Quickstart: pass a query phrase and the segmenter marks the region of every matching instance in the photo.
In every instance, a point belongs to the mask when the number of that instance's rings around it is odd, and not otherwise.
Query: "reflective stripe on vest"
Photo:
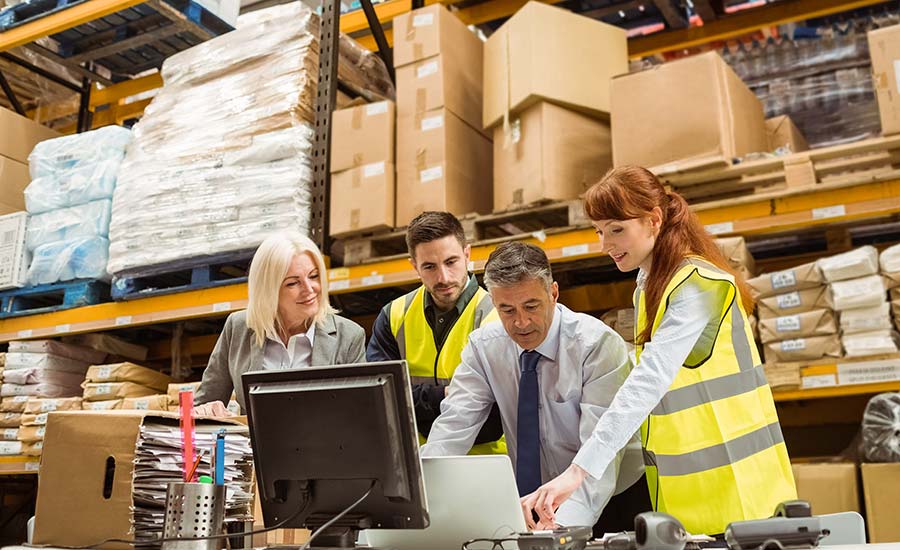
[[[772,397],[734,281],[730,274],[701,259],[689,258],[668,284],[656,313],[649,343],[662,320],[672,294],[688,281],[707,292],[718,293],[722,301],[722,309],[714,312],[666,394],[653,410],[641,430],[648,483],[654,508],[677,516],[691,533],[720,534],[729,522],[770,516],[779,502],[797,497],[787,453]],[[639,335],[648,324],[643,292],[638,290],[635,295],[636,318],[634,334]],[[638,363],[644,346],[637,345]]]
[[[494,310],[489,294],[480,286],[447,334],[439,355],[435,345],[433,332],[426,319],[424,299],[426,290],[423,286],[391,302],[390,313],[391,330],[398,344],[401,358],[407,360],[411,383],[443,385],[449,384],[450,379],[461,361],[461,354],[468,341],[469,334],[484,323],[499,318]],[[473,446],[471,454],[506,454],[505,438],[497,441]],[[424,439],[420,437],[420,442],[424,443]]]

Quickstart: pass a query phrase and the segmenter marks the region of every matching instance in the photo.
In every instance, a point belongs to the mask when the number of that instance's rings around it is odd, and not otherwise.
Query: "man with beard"
[[[433,423],[440,413],[440,403],[444,398],[453,373],[459,364],[470,333],[486,321],[496,319],[490,296],[468,271],[470,248],[459,220],[448,212],[423,212],[410,222],[406,238],[411,263],[422,281],[419,288],[388,303],[377,316],[366,354],[368,362],[406,359],[410,372],[416,418],[421,443],[425,441]],[[474,441],[470,454],[506,454],[498,407],[494,406]]]

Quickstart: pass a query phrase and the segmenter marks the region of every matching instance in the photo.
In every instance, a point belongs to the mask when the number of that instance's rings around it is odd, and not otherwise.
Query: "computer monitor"
[[[266,526],[271,526],[297,515],[283,527],[317,529],[346,509],[372,488],[371,494],[342,519],[326,530],[314,541],[314,546],[354,546],[358,530],[371,528],[424,529],[429,524],[407,366],[403,361],[354,365],[251,372],[242,376],[261,505]]]

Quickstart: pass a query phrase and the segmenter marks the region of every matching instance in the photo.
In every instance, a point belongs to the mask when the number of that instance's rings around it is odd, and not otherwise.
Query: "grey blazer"
[[[201,386],[195,398],[196,405],[219,400],[226,404],[233,390],[242,411],[246,411],[240,375],[246,372],[264,369],[263,361],[264,357],[263,348],[257,345],[254,332],[246,326],[246,311],[239,311],[229,315],[203,374]],[[322,324],[316,326],[311,361],[312,366],[324,366],[365,362],[365,332],[357,323],[336,315],[328,315]]]

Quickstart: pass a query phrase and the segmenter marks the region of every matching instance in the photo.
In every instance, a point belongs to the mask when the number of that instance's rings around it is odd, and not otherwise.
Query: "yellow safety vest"
[[[394,300],[390,307],[390,320],[391,330],[399,347],[400,355],[407,362],[412,383],[448,384],[454,372],[461,361],[461,354],[468,340],[469,334],[483,323],[499,318],[494,310],[489,294],[480,286],[448,333],[439,355],[436,348],[432,331],[425,317],[424,297],[426,290],[424,286]],[[505,437],[494,442],[478,444],[473,446],[469,454],[507,454]],[[419,434],[420,444],[425,444],[425,439]]]
[[[780,502],[797,498],[792,471],[770,388],[767,383],[756,346],[732,276],[701,258],[691,257],[681,266],[667,286],[654,319],[651,335],[658,329],[673,291],[689,280],[702,288],[722,291],[726,298],[716,316],[698,340],[666,394],[642,426],[641,432],[648,484],[654,509],[676,516],[690,533],[721,534],[730,522],[770,517]],[[640,335],[648,324],[642,290],[635,292],[636,321],[635,334]],[[638,362],[643,346],[636,345]]]

